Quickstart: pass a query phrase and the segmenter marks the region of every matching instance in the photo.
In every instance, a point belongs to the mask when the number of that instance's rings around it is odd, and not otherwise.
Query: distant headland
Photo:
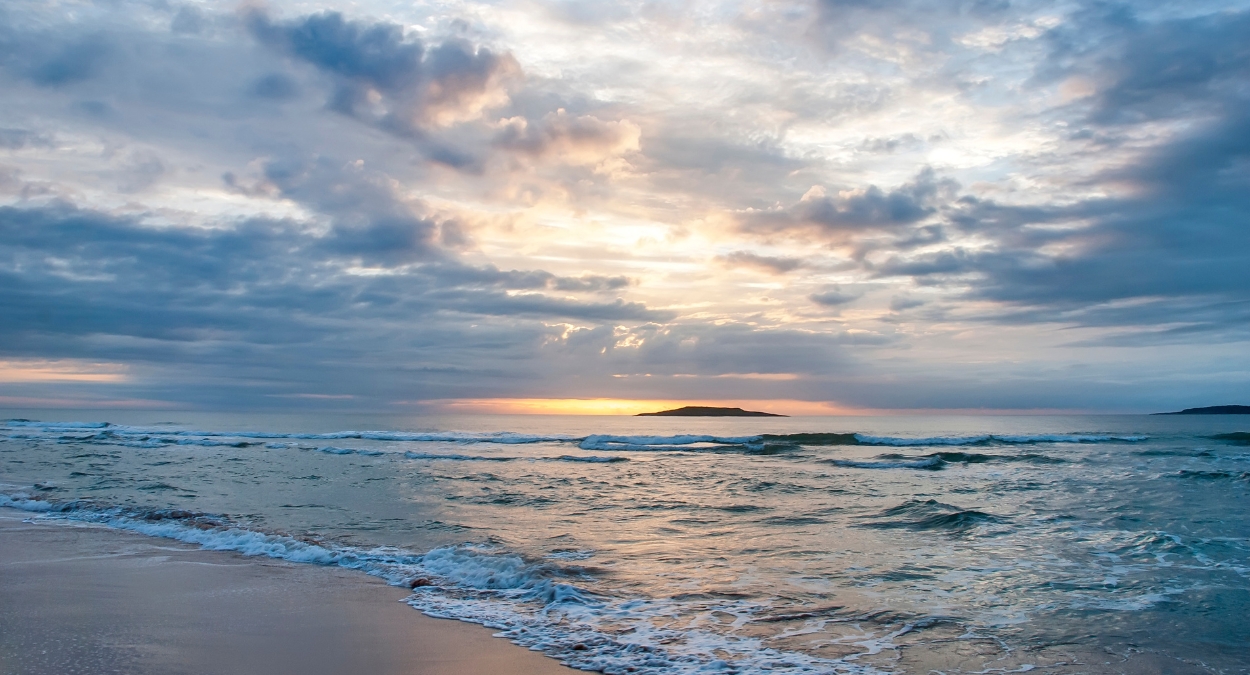
[[[684,406],[680,408],[658,412],[640,413],[636,416],[669,416],[692,417],[788,417],[784,415],[754,411],[750,411],[735,407]]]
[[[1177,412],[1155,413],[1153,415],[1250,415],[1250,406],[1240,405],[1222,405],[1187,409]]]

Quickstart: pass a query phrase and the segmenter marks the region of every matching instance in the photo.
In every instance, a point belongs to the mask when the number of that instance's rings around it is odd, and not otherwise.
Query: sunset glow
[[[562,2],[155,3],[16,2],[5,4],[0,69],[0,267],[3,271],[0,373],[6,396],[161,401],[173,406],[377,410],[401,408],[620,414],[670,404],[746,402],[805,415],[868,410],[1156,410],[1236,397],[1250,372],[1247,324],[1245,93],[1240,33],[1247,10],[1236,3],[1138,4],[1115,10],[1092,3],[845,3],[832,0],[685,4]]]
[[[864,413],[819,403],[792,400],[745,401],[735,400],[632,400],[610,399],[465,399],[429,402],[433,410],[457,413],[582,415],[628,415],[674,409],[686,406],[710,406],[733,407],[793,416],[859,414]]]
[[[0,383],[78,382],[119,383],[128,380],[124,364],[85,363],[72,361],[58,361],[30,360],[28,361],[0,361]]]

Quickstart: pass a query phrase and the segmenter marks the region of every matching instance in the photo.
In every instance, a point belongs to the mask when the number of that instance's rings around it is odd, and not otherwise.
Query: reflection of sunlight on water
[[[430,409],[452,414],[540,415],[634,415],[691,406],[736,407],[787,415],[830,415],[843,414],[846,410],[829,403],[789,400],[754,401],[718,400],[714,401],[679,400],[625,399],[596,398],[592,399],[483,398],[469,399],[423,400],[422,405]],[[796,376],[788,374],[765,375],[748,374],[740,376],[744,379],[791,379]],[[718,376],[713,379],[735,379],[738,375]],[[675,375],[679,378],[695,376]]]
[[[123,504],[142,527],[191,527],[200,539],[225,525],[323,547],[349,547],[388,577],[433,579],[412,598],[423,611],[496,625],[511,638],[586,667],[637,665],[645,646],[656,672],[677,672],[722,660],[742,668],[800,672],[963,671],[1051,668],[1106,648],[1130,660],[1147,658],[1120,643],[1135,642],[1166,654],[1237,664],[1240,655],[1220,650],[1250,638],[1238,617],[1250,608],[1250,534],[1243,518],[1216,517],[1244,499],[1249,482],[1236,478],[1249,469],[1243,446],[1210,438],[1228,422],[1145,418],[791,418],[741,419],[509,416],[427,418],[404,425],[378,418],[340,419],[228,416],[185,416],[181,425],[152,425],[153,420],[127,419],[133,426],[15,424],[0,430],[0,476],[34,508],[77,501],[80,515]],[[411,552],[443,551],[438,565],[376,558],[379,545]],[[770,454],[756,454],[742,438],[803,433]],[[588,446],[591,433],[618,443]],[[231,540],[257,545],[253,534]]]

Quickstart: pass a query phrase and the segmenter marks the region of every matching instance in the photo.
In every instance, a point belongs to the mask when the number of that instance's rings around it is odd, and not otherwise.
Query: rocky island
[[[1224,415],[1250,415],[1250,406],[1240,405],[1224,405],[1220,406],[1213,406],[1185,409],[1178,412],[1154,413],[1154,415],[1211,415],[1215,414]]]
[[[687,406],[658,412],[640,413],[636,416],[667,416],[690,417],[788,417],[785,415],[763,412],[745,410],[741,408],[733,407]]]

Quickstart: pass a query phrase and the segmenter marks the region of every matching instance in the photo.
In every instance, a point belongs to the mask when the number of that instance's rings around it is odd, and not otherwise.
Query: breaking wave
[[[542,652],[578,669],[610,673],[636,673],[640,675],[691,675],[710,671],[875,674],[881,671],[846,659],[832,659],[766,647],[757,639],[693,629],[665,628],[659,619],[673,615],[677,599],[617,598],[600,595],[586,587],[594,581],[592,570],[570,563],[586,556],[571,556],[568,562],[555,555],[537,561],[488,545],[465,544],[439,547],[421,554],[394,547],[354,547],[244,528],[224,516],[172,509],[142,509],[99,505],[89,501],[55,502],[23,493],[0,494],[0,505],[54,518],[81,521],[197,545],[204,549],[358,570],[414,591],[405,602],[427,615],[481,624],[498,630],[512,642]]]
[[[1004,446],[1055,443],[1077,443],[1140,442],[1148,439],[1144,436],[1093,434],[989,435],[925,437],[906,437],[876,436],[857,433],[796,433],[792,434],[766,434],[751,436],[684,435],[662,436],[620,435],[590,435],[581,440],[580,447],[587,450],[630,451],[713,451],[731,449],[741,449],[749,452],[786,447],[874,446],[908,447],[941,446]]]
[[[12,440],[29,439],[52,440],[61,443],[82,443],[142,448],[186,446],[243,448],[258,446],[275,449],[293,446],[290,441],[331,441],[354,440],[390,443],[438,443],[464,445],[576,444],[582,450],[616,452],[740,452],[752,454],[774,454],[805,447],[872,446],[908,447],[957,446],[1002,446],[1053,443],[1080,443],[1139,442],[1147,437],[1097,434],[990,435],[915,437],[876,436],[858,433],[805,433],[734,436],[684,434],[676,435],[625,435],[595,434],[584,436],[556,434],[529,434],[509,431],[493,432],[434,431],[428,432],[366,431],[341,431],[322,433],[294,433],[243,431],[210,431],[119,425],[107,422],[45,422],[17,419],[7,421],[1,429]],[[378,451],[346,448],[329,445],[315,449],[332,454],[371,454]],[[451,453],[429,453],[428,459],[470,459],[476,456]],[[1239,434],[1225,434],[1218,439],[1239,442]],[[412,450],[409,456],[426,454]],[[943,461],[974,461],[943,458]],[[496,457],[479,457],[498,461]]]
[[[541,435],[512,432],[459,432],[340,431],[323,433],[287,433],[279,432],[186,430],[118,425],[107,422],[43,422],[18,419],[6,421],[6,426],[11,430],[28,430],[41,434],[40,438],[56,433],[73,434],[91,430],[96,433],[63,437],[68,441],[86,441],[116,439],[140,439],[156,444],[208,444],[210,439],[222,438],[268,440],[338,440],[351,439],[375,441],[522,444],[546,442],[576,442],[582,438],[564,435]],[[247,440],[216,444],[248,443]],[[24,436],[10,434],[11,438]]]
[[[906,447],[911,446],[967,446],[990,445],[1016,445],[1054,443],[1079,443],[1138,442],[1147,440],[1147,436],[1138,436],[1095,434],[1051,434],[1029,435],[1000,435],[994,434],[967,436],[909,438],[905,437],[871,436],[856,433],[855,437],[860,445],[876,445]]]

